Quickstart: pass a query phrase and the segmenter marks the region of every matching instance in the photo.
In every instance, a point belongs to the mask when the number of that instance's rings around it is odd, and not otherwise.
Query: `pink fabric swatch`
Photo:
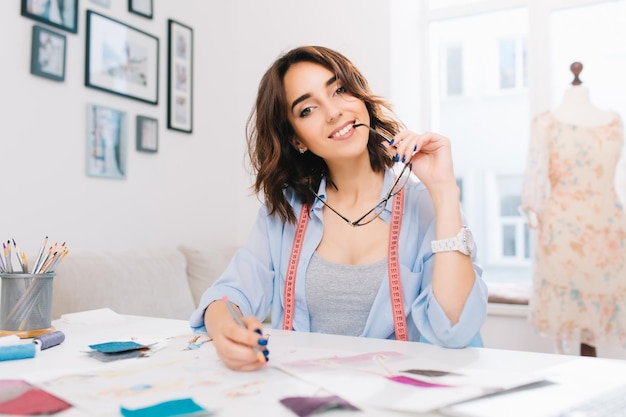
[[[3,395],[0,404],[0,414],[25,415],[32,415],[51,414],[68,409],[72,406],[63,400],[47,392],[37,388],[31,387],[24,391],[24,384],[28,384],[22,381],[0,381],[0,389],[2,389],[3,394],[8,392],[4,390],[14,390],[18,387],[18,391],[13,391],[15,395],[8,399]]]

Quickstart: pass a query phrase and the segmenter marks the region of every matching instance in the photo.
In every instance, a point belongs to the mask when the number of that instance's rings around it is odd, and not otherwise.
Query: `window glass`
[[[468,17],[454,18],[431,22],[429,30],[429,49],[431,56],[430,80],[432,129],[449,137],[452,143],[455,171],[466,183],[475,185],[471,191],[463,194],[463,207],[478,242],[478,260],[483,267],[485,280],[504,280],[517,275],[506,268],[525,268],[523,275],[525,280],[530,280],[530,261],[525,255],[524,222],[518,211],[525,160],[529,133],[529,104],[526,83],[526,39],[528,35],[528,11],[524,8],[472,15]],[[484,185],[487,177],[491,178],[489,186]],[[461,86],[453,91],[452,86]],[[460,75],[451,70],[458,69]]]
[[[507,39],[500,40],[499,48],[500,74],[500,88],[514,88],[516,85],[516,44],[515,39],[509,38]]]
[[[516,245],[516,229],[514,225],[503,225],[503,234],[502,255],[505,257],[515,257],[517,252]]]
[[[522,176],[503,176],[498,179],[498,185],[500,196],[500,215],[504,217],[507,216],[519,216],[519,212],[518,209],[521,202],[521,194],[517,191],[521,190]]]
[[[463,81],[462,77],[463,73],[462,60],[462,46],[449,46],[446,50],[446,77],[447,85],[446,92],[448,96],[455,95],[461,95],[463,92]]]

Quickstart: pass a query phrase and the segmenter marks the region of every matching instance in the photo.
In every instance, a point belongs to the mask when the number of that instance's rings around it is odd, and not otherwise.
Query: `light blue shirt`
[[[400,273],[409,340],[420,340],[451,348],[482,345],[479,331],[486,318],[487,310],[487,288],[481,277],[483,269],[474,262],[475,281],[458,322],[452,325],[432,292],[432,277],[434,257],[430,244],[435,238],[435,218],[432,200],[424,185],[412,179],[405,185],[403,214],[399,241]],[[257,220],[246,245],[238,250],[221,276],[203,295],[196,310],[191,314],[190,325],[196,332],[205,332],[203,317],[206,307],[212,302],[226,296],[239,307],[243,315],[254,315],[263,321],[271,311],[272,328],[281,328],[284,314],[284,291],[285,279],[297,225],[283,222],[278,216],[269,216],[266,207],[262,206],[259,211]],[[305,282],[308,264],[321,240],[323,231],[323,204],[317,199],[311,210],[297,268],[295,291],[295,310],[292,328],[296,331],[310,331],[310,319],[306,301]],[[376,296],[361,336],[388,339],[395,338],[389,282],[386,274]],[[286,195],[298,217],[302,206],[293,190],[287,188]],[[390,168],[385,175],[381,199],[394,182],[394,173]],[[380,217],[390,223],[393,200],[390,199]],[[326,182],[322,180],[318,196],[325,198]]]

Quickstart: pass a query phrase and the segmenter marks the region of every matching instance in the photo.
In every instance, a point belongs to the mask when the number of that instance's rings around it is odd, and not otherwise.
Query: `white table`
[[[419,343],[281,331],[268,328],[270,357],[269,367],[257,372],[236,372],[226,369],[218,359],[210,342],[195,350],[185,349],[192,334],[186,321],[133,316],[119,316],[117,320],[96,324],[71,324],[61,320],[53,321],[54,326],[65,333],[66,339],[61,345],[39,352],[35,358],[0,362],[0,379],[25,379],[64,398],[76,407],[57,415],[61,417],[75,416],[118,415],[120,405],[133,408],[175,398],[191,397],[202,406],[215,410],[217,416],[240,416],[247,415],[292,417],[296,415],[280,404],[277,399],[293,396],[329,395],[327,390],[275,368],[279,364],[311,357],[351,356],[356,354],[391,351],[415,357],[414,366],[424,369],[439,368],[443,364],[447,370],[474,370],[522,375],[543,375],[563,384],[504,396],[485,405],[484,415],[489,416],[505,403],[509,408],[508,416],[521,415],[540,416],[551,407],[539,406],[538,401],[552,401],[554,406],[565,401],[582,401],[584,397],[620,384],[626,384],[626,361],[477,348],[452,350]],[[146,358],[121,360],[114,362],[100,362],[85,353],[91,344],[137,338],[141,341],[162,339],[172,337],[165,347]],[[325,417],[346,416],[377,416],[410,415],[351,401],[364,412],[330,411],[320,414]],[[128,380],[114,378],[136,377],[150,389],[131,392],[123,386]],[[97,414],[88,407],[95,402],[104,401]],[[441,411],[418,414],[424,416],[441,416]]]

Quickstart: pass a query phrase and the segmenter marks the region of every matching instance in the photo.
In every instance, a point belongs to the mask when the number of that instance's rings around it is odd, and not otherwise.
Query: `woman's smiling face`
[[[356,98],[346,91],[341,83],[332,72],[323,66],[315,63],[303,61],[292,65],[285,74],[283,81],[287,106],[288,118],[296,134],[296,140],[299,147],[303,147],[326,160],[337,158],[354,157],[363,153],[367,153],[367,144],[369,133],[366,129],[354,129],[353,124],[358,123],[369,124],[369,115],[364,102]]]

